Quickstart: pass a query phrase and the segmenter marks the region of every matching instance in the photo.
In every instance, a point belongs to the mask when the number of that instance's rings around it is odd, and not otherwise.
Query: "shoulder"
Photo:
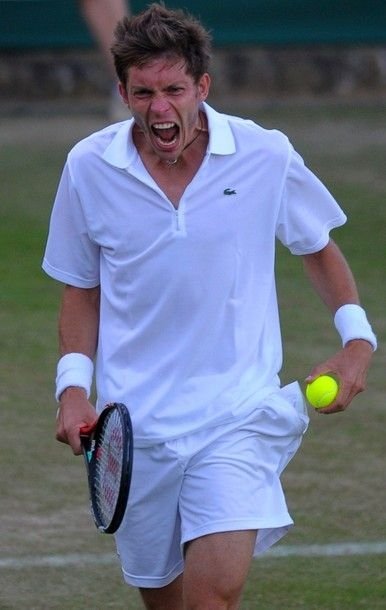
[[[210,151],[222,155],[234,154],[238,158],[242,158],[243,162],[247,157],[256,160],[256,155],[261,160],[265,160],[280,159],[280,166],[285,167],[289,160],[292,148],[290,143],[286,135],[277,129],[268,129],[260,125],[256,122],[250,119],[218,112],[214,110],[210,106],[206,105],[206,111],[208,120],[210,136]]]
[[[288,138],[284,133],[277,129],[272,129],[266,128],[252,120],[230,115],[224,115],[236,139],[252,147],[265,148],[284,153],[288,153],[291,146],[290,145]]]
[[[76,162],[76,163],[93,158],[102,158],[106,150],[114,139],[119,131],[122,127],[122,123],[115,123],[89,135],[75,144],[68,154],[68,159],[70,163]]]
[[[236,144],[236,150],[240,151],[247,150],[254,150],[264,148],[283,152],[288,154],[291,146],[286,135],[277,129],[269,129],[264,127],[251,119],[215,111],[215,110],[206,104],[206,111],[211,135],[216,140],[218,139],[223,141],[228,139],[233,138]]]

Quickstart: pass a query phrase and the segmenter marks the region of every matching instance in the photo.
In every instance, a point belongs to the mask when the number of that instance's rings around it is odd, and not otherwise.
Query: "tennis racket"
[[[86,467],[88,480],[91,510],[96,527],[103,533],[114,533],[120,525],[126,508],[131,480],[133,456],[133,437],[132,426],[129,413],[124,404],[114,403],[105,407],[94,426],[80,428],[80,438]]]

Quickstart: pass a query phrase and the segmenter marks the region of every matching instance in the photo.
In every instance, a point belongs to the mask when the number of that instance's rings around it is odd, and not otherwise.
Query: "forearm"
[[[367,319],[366,314],[359,304],[359,296],[353,275],[344,257],[334,242],[330,241],[324,249],[317,253],[303,257],[305,270],[313,287],[334,316],[334,323],[342,339],[343,349],[321,364],[314,366],[306,380],[308,382],[325,373],[333,373],[339,380],[339,392],[337,398],[330,406],[319,412],[331,413],[343,410],[348,406],[354,396],[365,389],[367,372],[373,351],[376,347],[376,338]]]
[[[322,251],[312,254],[303,256],[303,262],[306,273],[313,287],[319,296],[333,315],[343,305],[348,303],[359,304],[359,295],[353,275],[343,255],[340,250],[331,239],[329,243]]]
[[[70,353],[81,353],[93,359],[96,351],[98,338],[99,322],[100,292],[99,287],[91,289],[81,289],[70,286],[66,286],[63,294],[59,319],[59,347],[61,356]]]
[[[66,286],[63,294],[59,319],[60,354],[62,356],[58,364],[56,383],[56,396],[60,403],[57,418],[57,429],[56,438],[60,441],[70,444],[75,454],[80,453],[79,429],[83,425],[91,425],[95,420],[96,416],[94,407],[88,401],[92,381],[93,367],[92,361],[96,352],[99,326],[100,293],[99,288],[85,290]]]
[[[99,288],[89,289],[81,289],[66,285],[64,290],[59,319],[59,342],[61,359],[58,364],[56,382],[56,398],[62,401],[68,388],[77,388],[78,392],[82,389],[88,399],[91,389],[93,374],[93,361],[97,346],[99,322],[99,311],[100,293]]]

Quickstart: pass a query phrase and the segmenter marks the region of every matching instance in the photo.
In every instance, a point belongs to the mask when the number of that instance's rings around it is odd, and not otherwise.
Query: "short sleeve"
[[[347,221],[346,216],[332,195],[322,183],[305,165],[300,155],[291,146],[288,167],[283,186],[281,202],[277,220],[276,233],[277,238],[294,254],[306,254],[319,251],[327,245],[329,238],[329,233],[332,229],[342,225]]]
[[[48,275],[61,282],[81,288],[92,288],[99,285],[99,246],[91,240],[88,230],[80,199],[71,179],[70,171],[67,163],[64,168],[58,188],[51,216],[48,237],[42,267]]]

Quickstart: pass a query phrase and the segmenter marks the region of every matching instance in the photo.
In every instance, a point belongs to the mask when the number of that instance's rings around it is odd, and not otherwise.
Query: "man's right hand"
[[[68,387],[61,395],[57,416],[56,435],[56,440],[70,445],[75,455],[80,455],[82,452],[80,441],[80,429],[85,426],[92,426],[97,418],[96,412],[94,407],[88,400],[84,389],[77,387]]]

